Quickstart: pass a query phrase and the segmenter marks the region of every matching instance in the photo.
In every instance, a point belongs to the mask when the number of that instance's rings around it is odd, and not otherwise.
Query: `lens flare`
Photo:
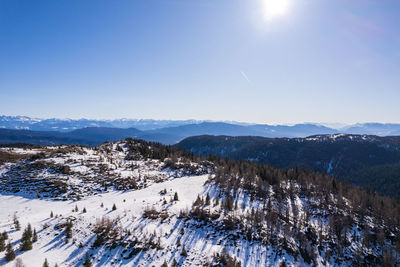
[[[264,17],[266,20],[270,20],[276,17],[278,17],[283,15],[287,12],[290,3],[289,0],[262,0],[263,2],[263,7]]]

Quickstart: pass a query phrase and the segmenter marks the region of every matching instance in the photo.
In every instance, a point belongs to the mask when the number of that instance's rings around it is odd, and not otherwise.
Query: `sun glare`
[[[289,7],[289,0],[262,0],[263,2],[263,9],[264,17],[266,20],[270,20],[276,17],[278,17],[284,15],[287,11]]]

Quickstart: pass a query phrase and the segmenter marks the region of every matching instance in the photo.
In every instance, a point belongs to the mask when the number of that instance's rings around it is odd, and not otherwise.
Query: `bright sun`
[[[263,9],[264,17],[266,20],[270,20],[276,17],[281,16],[285,14],[289,7],[289,1],[291,0],[262,0],[263,2]]]

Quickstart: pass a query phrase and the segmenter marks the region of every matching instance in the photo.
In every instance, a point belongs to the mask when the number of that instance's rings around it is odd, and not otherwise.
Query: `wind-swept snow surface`
[[[80,201],[59,201],[31,199],[18,196],[0,195],[0,232],[8,231],[9,238],[15,245],[21,237],[22,231],[9,230],[13,227],[13,218],[15,213],[23,229],[30,223],[38,232],[38,241],[33,244],[33,249],[23,253],[17,253],[17,257],[21,258],[27,266],[41,266],[46,257],[52,267],[56,263],[60,266],[79,266],[87,251],[95,258],[94,263],[100,266],[147,266],[151,263],[158,266],[180,252],[175,243],[180,234],[181,224],[177,218],[181,209],[189,209],[196,198],[204,189],[204,184],[208,177],[207,175],[177,178],[160,183],[154,184],[145,189],[128,192],[120,192],[116,191],[92,196]],[[139,253],[134,257],[124,260],[124,248],[120,247],[106,252],[102,249],[89,249],[88,243],[93,242],[95,234],[91,230],[93,223],[105,217],[117,220],[125,231],[131,231],[130,235],[124,238],[143,240],[156,233],[164,250],[153,249]],[[145,219],[142,217],[144,209],[153,208],[168,213],[168,223],[162,223]],[[203,248],[197,244],[201,241],[194,234],[190,242],[194,251],[209,256],[213,246]],[[73,220],[73,233],[71,241],[66,243],[64,229],[59,226],[68,219]],[[186,266],[193,264],[200,264],[199,257],[195,260],[189,256]],[[0,265],[14,266],[14,262],[7,263],[2,258]],[[172,201],[176,191],[179,201]],[[160,194],[164,189],[168,190],[166,194]],[[111,207],[115,204],[117,209],[113,211]],[[189,255],[194,254],[187,247]],[[50,218],[51,211],[55,217]],[[163,204],[164,198],[168,204]],[[81,212],[85,207],[86,213]],[[85,248],[80,248],[81,243]],[[77,206],[79,211],[75,212]]]

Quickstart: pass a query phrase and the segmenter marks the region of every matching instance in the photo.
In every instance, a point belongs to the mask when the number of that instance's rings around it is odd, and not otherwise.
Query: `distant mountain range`
[[[208,136],[199,136],[187,138],[176,145],[179,147],[201,156],[213,155],[235,160],[246,160],[285,169],[298,167],[332,175],[350,182],[379,192],[384,195],[394,196],[400,199],[400,136],[394,137],[383,137],[363,135],[351,135],[337,134],[335,135],[318,135],[305,138],[274,138],[252,137]]]
[[[337,133],[356,134],[362,134],[382,136],[393,136],[400,135],[400,124],[366,123],[334,128],[314,123],[297,124],[292,126],[242,123],[233,121],[225,122],[216,122],[192,120],[172,120],[130,119],[104,120],[95,120],[81,119],[77,120],[65,119],[39,119],[22,116],[0,116],[0,129],[5,129],[39,131],[49,132],[45,135],[53,135],[59,137],[58,133],[65,133],[62,137],[90,139],[89,144],[96,144],[103,141],[112,141],[123,138],[127,136],[140,138],[146,140],[160,142],[166,144],[174,144],[187,137],[199,135],[217,135],[240,136],[283,137],[293,138],[294,137],[305,137],[318,134],[333,134]],[[91,130],[76,131],[85,128],[89,128]]]
[[[75,120],[71,119],[55,119],[57,118],[47,119],[32,118],[25,116],[0,116],[0,128],[9,129],[20,129],[38,131],[55,131],[66,132],[78,129],[90,127],[126,128],[136,128],[140,130],[147,130],[191,124],[200,122],[202,121],[190,120],[162,120],[140,119],[127,119],[105,120],[101,120],[79,119]]]
[[[350,126],[345,127],[341,129],[342,132],[354,134],[365,134],[369,135],[386,136],[395,136],[400,135],[400,124],[393,124],[371,123],[366,123],[364,124],[357,124]]]
[[[244,126],[219,122],[202,122],[202,123],[182,125],[183,126],[169,127],[144,131],[134,128],[89,127],[66,132],[52,131],[36,131],[26,130],[0,129],[0,143],[16,143],[16,142],[42,145],[63,144],[99,145],[107,141],[114,141],[124,139],[129,137],[149,141],[159,142],[165,144],[175,144],[188,137],[207,134],[212,135],[247,136],[276,136],[280,137],[285,136],[293,137],[298,136],[306,136],[317,133],[331,134],[336,131],[322,126],[312,125],[279,126],[253,125]]]

